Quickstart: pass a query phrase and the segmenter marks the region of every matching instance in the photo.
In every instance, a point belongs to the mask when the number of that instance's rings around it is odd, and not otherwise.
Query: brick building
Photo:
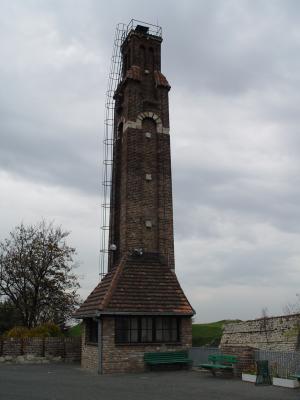
[[[147,26],[136,25],[128,33],[121,46],[122,60],[122,78],[114,94],[115,104],[114,143],[109,242],[110,248],[107,274],[77,311],[76,316],[84,320],[84,331],[82,347],[82,366],[86,368],[98,369],[100,373],[139,371],[144,370],[143,356],[146,351],[169,351],[190,348],[192,339],[191,332],[191,318],[194,312],[180,286],[175,274],[171,169],[168,94],[170,86],[166,78],[161,72],[161,36],[151,34]]]

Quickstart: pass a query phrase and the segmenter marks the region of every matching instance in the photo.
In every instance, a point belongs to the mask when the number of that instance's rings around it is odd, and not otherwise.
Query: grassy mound
[[[82,335],[82,323],[78,323],[80,324],[75,325],[68,330],[67,335],[69,337],[77,337]]]
[[[241,322],[238,320],[224,320],[215,322],[203,324],[192,324],[192,334],[193,346],[215,345],[219,345],[222,336],[223,328],[226,323]]]

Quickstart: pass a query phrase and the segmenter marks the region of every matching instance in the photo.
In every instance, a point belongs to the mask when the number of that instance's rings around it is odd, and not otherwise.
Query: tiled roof
[[[133,65],[132,65],[126,73],[126,78],[127,78],[140,81],[141,79],[141,70],[139,66]]]
[[[87,316],[91,315],[95,315],[96,311],[103,308],[103,302],[105,295],[109,292],[112,281],[116,271],[116,269],[113,269],[105,275],[105,276],[102,280],[91,293],[77,311],[76,311],[74,316],[83,315]]]
[[[85,301],[75,314],[76,318],[94,316],[98,314],[123,313],[167,314],[186,315],[193,315],[194,311],[188,301],[179,283],[175,274],[170,268],[155,262],[142,264],[127,261],[122,263],[107,274]]]
[[[163,86],[169,88],[171,87],[166,78],[161,72],[156,70],[155,72],[154,70],[154,75],[156,86]]]

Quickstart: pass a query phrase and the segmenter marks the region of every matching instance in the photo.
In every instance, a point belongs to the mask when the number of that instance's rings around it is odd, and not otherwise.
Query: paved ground
[[[106,376],[100,376],[81,370],[79,366],[59,364],[49,365],[0,365],[0,399],[11,400],[130,400],[239,400],[285,400],[300,399],[300,389],[286,389],[269,386],[265,387],[257,387],[253,384],[234,379],[215,378],[208,374],[191,371],[159,372],[151,372],[143,374],[133,374]]]

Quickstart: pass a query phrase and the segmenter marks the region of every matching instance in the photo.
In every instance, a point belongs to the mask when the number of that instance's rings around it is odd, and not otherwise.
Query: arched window
[[[140,46],[140,66],[142,70],[146,69],[146,51],[144,46]]]
[[[127,68],[128,70],[131,66],[131,52],[129,47],[127,55]]]
[[[148,53],[149,54],[148,61],[148,67],[152,72],[154,69],[154,49],[151,47],[150,46]]]
[[[142,127],[144,131],[147,131],[152,133],[156,133],[156,123],[154,119],[149,117],[147,117],[143,119],[142,123]]]
[[[128,63],[127,57],[127,53],[125,53],[124,55],[123,53],[123,58],[122,73],[123,77],[125,76],[128,68],[127,61]]]
[[[117,133],[118,131],[117,139],[121,139],[122,138],[123,128],[123,122],[121,122],[118,126],[118,128]]]

